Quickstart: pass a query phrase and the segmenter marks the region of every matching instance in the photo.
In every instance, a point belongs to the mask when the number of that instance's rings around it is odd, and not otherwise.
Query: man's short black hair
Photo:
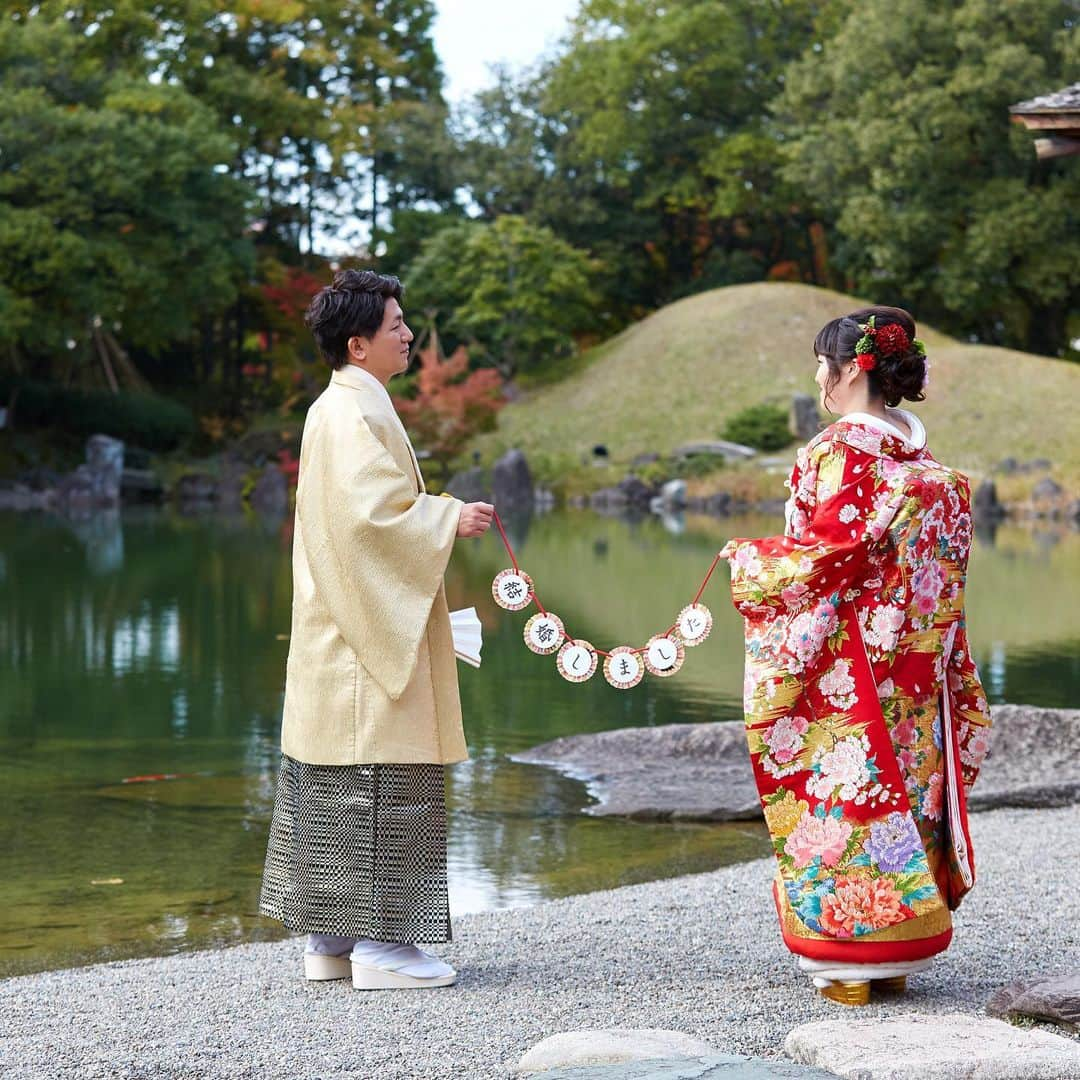
[[[401,301],[404,287],[397,277],[366,270],[344,270],[335,274],[333,281],[314,296],[305,313],[305,322],[310,329],[324,358],[335,370],[343,367],[348,361],[347,341],[354,336],[372,338],[382,325],[387,300],[391,298]]]

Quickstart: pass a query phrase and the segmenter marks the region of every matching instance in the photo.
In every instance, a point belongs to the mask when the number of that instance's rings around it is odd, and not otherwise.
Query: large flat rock
[[[748,758],[743,724],[727,722],[625,729],[559,738],[514,756],[514,760],[552,766],[588,782],[590,792],[599,800],[587,812],[598,815],[621,815],[644,819],[741,820],[761,817],[761,808]]]
[[[987,1010],[991,1015],[1006,1018],[1030,1017],[1080,1028],[1080,971],[1071,974],[1055,976],[1049,975],[1030,976],[1013,982],[997,991],[987,1004]]]
[[[831,1080],[835,1080],[834,1075],[812,1067],[771,1059],[751,1058],[740,1055],[719,1055],[710,1057],[655,1059],[615,1065],[603,1065],[574,1068],[560,1068],[543,1073],[539,1080]]]
[[[540,1073],[560,1067],[615,1064],[660,1059],[711,1055],[716,1048],[699,1038],[674,1030],[650,1029],[604,1028],[567,1031],[549,1036],[526,1052],[517,1064],[517,1072],[524,1074]]]
[[[623,729],[560,738],[515,755],[514,760],[553,767],[587,782],[598,803],[586,811],[597,816],[619,815],[642,819],[739,820],[760,817],[760,805],[749,762],[742,724],[720,722]],[[1004,806],[1051,807],[1080,802],[1080,711],[1005,704],[993,708],[994,730],[991,750],[969,804],[974,811]]]
[[[813,1022],[793,1029],[784,1041],[785,1052],[797,1062],[820,1067],[847,1080],[1076,1080],[1080,1075],[1080,1047],[1075,1042],[1044,1031],[1019,1029],[1001,1021],[958,1014],[929,1015],[918,1013],[874,1019],[843,1019]]]
[[[999,705],[992,708],[993,727],[990,753],[969,801],[971,808],[980,810],[1003,806],[1028,807],[1062,806],[1080,802],[1080,709],[1053,709],[1022,705]]]

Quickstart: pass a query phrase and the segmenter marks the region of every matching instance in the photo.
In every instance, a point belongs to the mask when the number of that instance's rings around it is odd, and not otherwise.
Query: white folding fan
[[[458,659],[476,668],[480,667],[481,659],[480,654],[482,647],[482,627],[475,607],[450,612],[450,616],[453,642]]]

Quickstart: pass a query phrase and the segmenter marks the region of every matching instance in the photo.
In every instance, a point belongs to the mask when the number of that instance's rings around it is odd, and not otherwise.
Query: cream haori
[[[951,936],[951,914],[974,881],[964,802],[989,745],[989,710],[966,639],[964,590],[971,533],[967,478],[937,462],[925,446],[925,432],[915,416],[874,404],[873,414],[858,412],[831,425],[799,452],[789,483],[785,535],[729,542],[723,553],[729,560],[733,601],[744,618],[746,650],[745,710],[749,750],[777,861],[776,899],[785,943],[796,954],[819,965],[912,964],[944,950]],[[834,339],[863,345],[859,365],[849,367],[831,337],[819,351],[823,394],[836,371],[848,396],[873,378],[892,379],[899,360],[921,367],[922,356],[902,326],[900,322],[835,320]]]

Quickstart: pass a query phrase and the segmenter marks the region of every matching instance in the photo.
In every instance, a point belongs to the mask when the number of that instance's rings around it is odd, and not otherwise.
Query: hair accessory
[[[855,361],[860,369],[868,372],[875,369],[880,358],[903,355],[914,349],[918,355],[925,358],[926,352],[923,342],[918,339],[911,339],[902,325],[891,323],[879,328],[876,325],[876,316],[871,316],[866,323],[859,326],[863,335],[857,342],[855,348]]]

